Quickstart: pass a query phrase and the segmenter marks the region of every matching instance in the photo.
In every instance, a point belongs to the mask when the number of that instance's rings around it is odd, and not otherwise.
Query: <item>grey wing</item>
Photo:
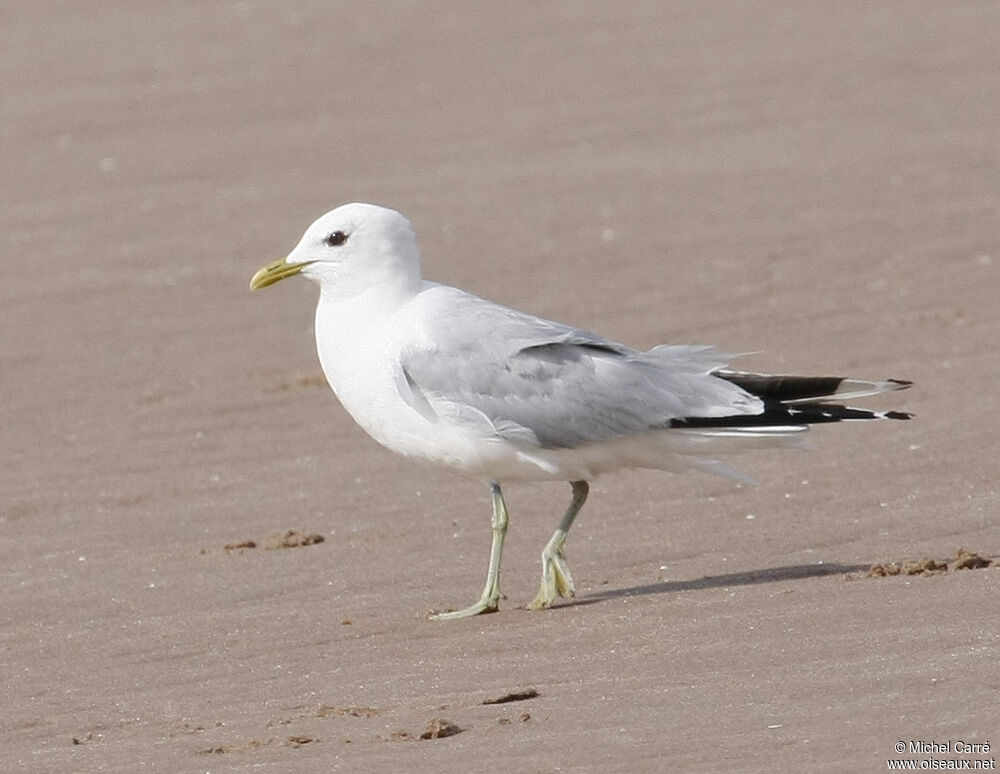
[[[761,401],[730,382],[710,374],[725,364],[725,357],[710,347],[658,347],[644,354],[586,332],[507,311],[519,318],[504,317],[497,325],[449,337],[448,345],[409,350],[401,357],[402,377],[412,405],[434,419],[488,425],[497,436],[544,448],[570,448],[669,427],[672,420],[688,417],[717,417],[760,412]]]

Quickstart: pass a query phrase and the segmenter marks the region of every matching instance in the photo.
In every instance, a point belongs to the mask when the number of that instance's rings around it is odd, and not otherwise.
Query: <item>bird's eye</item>
[[[325,244],[332,247],[342,245],[347,241],[348,235],[343,231],[338,230],[328,235],[324,240]]]

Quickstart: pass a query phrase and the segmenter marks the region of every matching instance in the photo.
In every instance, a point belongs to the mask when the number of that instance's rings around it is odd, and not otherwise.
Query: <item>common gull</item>
[[[731,370],[727,355],[707,346],[658,346],[643,353],[581,329],[545,320],[424,279],[415,235],[408,220],[394,210],[358,202],[339,207],[315,220],[289,255],[260,269],[250,281],[255,290],[300,273],[321,286],[314,327],[318,354],[326,379],[347,411],[377,442],[404,456],[438,463],[489,482],[492,498],[492,540],[487,578],[480,599],[469,607],[436,615],[437,620],[461,618],[499,609],[501,556],[509,517],[500,482],[558,480],[570,482],[573,499],[543,551],[541,588],[527,607],[537,610],[575,592],[563,549],[567,533],[589,494],[588,480],[601,473],[632,467],[676,471],[687,468],[747,480],[717,457],[728,453],[793,444],[810,425],[848,420],[907,419],[910,413],[849,408],[842,402],[910,386],[902,380],[867,381],[840,377],[777,376]]]

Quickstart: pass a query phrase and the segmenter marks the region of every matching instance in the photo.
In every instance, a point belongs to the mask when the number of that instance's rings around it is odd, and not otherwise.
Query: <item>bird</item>
[[[571,501],[542,553],[542,575],[538,593],[526,606],[537,610],[576,593],[563,548],[569,531],[588,496],[592,478],[621,469],[697,470],[746,482],[747,478],[720,457],[752,449],[793,445],[811,425],[857,420],[909,419],[913,414],[899,411],[873,411],[847,406],[845,401],[908,388],[909,381],[762,374],[731,369],[732,356],[705,345],[660,345],[643,352],[576,327],[547,320],[423,278],[417,238],[409,221],[397,211],[372,204],[350,202],[315,219],[288,256],[263,266],[249,282],[253,291],[299,274],[320,285],[315,318],[316,348],[326,380],[347,412],[376,442],[403,456],[438,464],[487,482],[492,498],[492,539],[486,582],[479,599],[469,606],[432,615],[442,621],[498,611],[501,597],[500,568],[509,515],[501,484],[514,481],[565,481],[571,486]]]

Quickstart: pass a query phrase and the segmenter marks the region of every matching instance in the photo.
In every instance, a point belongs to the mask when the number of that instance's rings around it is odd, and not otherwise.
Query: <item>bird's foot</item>
[[[531,610],[547,608],[556,600],[561,597],[570,598],[575,596],[575,585],[560,548],[554,551],[544,553],[542,558],[543,568],[542,577],[539,591],[535,597],[526,607]]]
[[[499,576],[495,580],[491,577],[491,581],[484,590],[479,600],[470,606],[457,610],[431,614],[431,620],[454,620],[471,617],[475,615],[498,612],[500,599],[505,597],[501,594],[499,586]]]
[[[455,620],[470,617],[481,614],[498,612],[498,605],[499,595],[493,596],[487,596],[485,595],[472,605],[459,610],[436,613],[430,616],[431,620],[441,621],[446,620]]]

